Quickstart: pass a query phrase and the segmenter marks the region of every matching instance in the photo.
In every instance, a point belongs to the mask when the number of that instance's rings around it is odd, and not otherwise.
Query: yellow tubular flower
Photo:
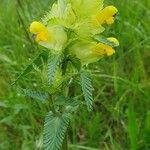
[[[110,56],[114,54],[115,52],[115,50],[110,46],[102,43],[98,43],[92,50],[93,54],[98,56],[102,56],[105,55]],[[112,37],[107,38],[107,40],[111,42],[112,42],[117,46],[119,46],[119,42],[116,38]]]
[[[49,39],[49,33],[47,27],[46,29],[46,25],[45,27],[42,23],[35,21],[31,23],[30,27],[30,31],[32,34],[36,36],[35,39],[37,42],[42,42],[40,41],[44,42],[47,42]]]
[[[98,43],[92,50],[92,53],[97,56],[101,56],[105,55],[110,56],[114,54],[115,52],[115,51],[112,47],[102,43]]]
[[[106,7],[102,10],[97,13],[96,18],[97,23],[101,25],[106,23],[109,24],[113,24],[114,22],[114,17],[118,11],[116,7],[112,6],[108,6]]]

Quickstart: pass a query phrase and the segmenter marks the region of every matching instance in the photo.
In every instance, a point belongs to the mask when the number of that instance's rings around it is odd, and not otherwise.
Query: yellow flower
[[[79,58],[82,64],[83,65],[95,62],[99,60],[105,56],[105,55],[110,56],[114,54],[115,53],[115,49],[112,47],[108,45],[103,43],[89,42],[79,42],[81,43],[77,43],[72,46],[71,49],[72,50],[71,53],[76,55],[77,58]],[[115,44],[115,46],[119,46],[119,42],[116,38],[112,37],[108,37],[110,38],[107,38],[107,40]]]
[[[50,35],[46,26],[45,27],[42,23],[35,21],[31,23],[33,24],[30,25],[30,31],[34,36],[35,34],[35,39],[37,42],[41,42],[41,41],[45,42],[49,40],[50,36]]]
[[[98,43],[92,50],[93,54],[97,56],[100,56],[105,55],[110,56],[114,54],[115,53],[115,49],[114,51],[113,47],[110,46],[102,43]],[[119,41],[115,38],[111,37],[106,39],[111,42],[112,42],[117,46],[119,46]]]
[[[49,49],[53,49],[55,51],[61,51],[63,48],[64,44],[67,40],[67,36],[62,26],[56,25],[48,25],[47,27],[43,24],[39,22],[35,21],[31,23],[30,27],[30,31],[33,35],[34,37],[35,35],[35,41],[39,43],[40,45],[45,47]]]
[[[116,7],[112,6],[108,6],[106,7],[102,10],[100,10],[97,14],[95,18],[95,23],[99,24],[100,25],[107,23],[108,24],[113,24],[114,22],[114,17],[118,11]]]
[[[70,44],[67,52],[71,54],[75,55],[81,60],[82,64],[86,64],[98,61],[98,60],[106,55],[110,56],[115,53],[115,50],[112,43],[115,43],[114,47],[119,45],[118,40],[112,37],[107,38],[103,41],[97,40],[101,42],[97,43],[94,39],[98,34],[101,38],[101,33],[106,29],[102,26],[105,24],[113,24],[115,15],[118,11],[116,7],[110,6],[103,8],[103,0],[58,0],[52,5],[51,9],[45,16],[42,20],[42,23],[34,21],[30,26],[30,31],[35,37],[35,39],[40,45],[45,47],[53,52],[62,52],[67,46],[68,48],[67,42],[75,41]]]
[[[98,43],[92,50],[92,53],[97,56],[102,56],[106,54],[108,56],[110,56],[115,53],[115,51],[112,47],[102,43]]]

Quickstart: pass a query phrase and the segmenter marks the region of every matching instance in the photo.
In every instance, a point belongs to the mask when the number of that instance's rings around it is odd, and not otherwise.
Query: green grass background
[[[150,84],[149,80],[150,72],[150,44],[150,0],[105,0],[106,4],[114,4],[119,10],[119,14],[115,23],[105,31],[104,35],[109,36],[114,36],[118,38],[120,42],[120,46],[118,47],[114,56],[110,58],[105,58],[99,62],[90,66],[93,78],[93,84],[95,89],[94,94],[94,111],[89,113],[84,106],[80,108],[78,113],[74,114],[70,124],[69,130],[70,150],[76,150],[80,149],[91,150],[150,150]],[[45,115],[48,110],[46,106],[35,100],[21,96],[17,91],[17,86],[32,88],[39,88],[41,82],[40,73],[34,71],[30,74],[18,82],[16,86],[11,86],[11,84],[14,80],[38,52],[38,47],[30,38],[28,32],[29,24],[34,20],[39,20],[48,9],[51,2],[51,0],[0,0],[0,150],[40,150],[42,146],[42,138],[43,122]],[[80,93],[78,96],[81,97]]]

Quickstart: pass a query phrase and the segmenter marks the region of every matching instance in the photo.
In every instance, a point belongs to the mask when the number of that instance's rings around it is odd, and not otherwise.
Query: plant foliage
[[[46,93],[39,91],[35,91],[28,89],[21,89],[21,93],[26,96],[28,96],[32,98],[38,99],[42,101],[48,100],[48,96],[49,98],[48,93]]]
[[[78,107],[80,103],[76,100],[72,98],[61,96],[59,96],[55,101],[55,105],[58,106],[64,106],[66,111],[67,112],[71,113],[77,110]]]
[[[41,52],[38,56],[36,56],[33,60],[24,70],[12,84],[12,85],[16,84],[17,81],[29,73],[33,70],[34,66],[40,67],[42,65],[43,61],[46,62],[48,58],[48,53],[45,51]]]
[[[93,88],[92,85],[91,80],[88,73],[84,70],[81,70],[80,74],[81,84],[82,89],[85,99],[88,110],[91,111],[93,106],[93,97],[92,92]]]
[[[45,119],[44,130],[44,149],[47,150],[60,150],[62,146],[63,141],[65,136],[68,125],[69,124],[70,114],[66,113],[64,113],[60,115],[56,115],[52,112],[49,112],[46,117]]]
[[[70,55],[69,58],[74,67],[79,71],[81,70],[81,64],[80,59],[73,55]]]
[[[50,54],[48,60],[48,84],[51,85],[55,75],[57,69],[62,59],[60,53],[59,55],[57,54]]]

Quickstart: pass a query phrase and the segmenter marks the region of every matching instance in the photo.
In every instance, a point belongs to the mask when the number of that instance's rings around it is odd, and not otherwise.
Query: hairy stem
[[[64,82],[62,85],[62,92],[65,97],[67,97],[69,92],[69,88],[67,82]],[[66,130],[66,134],[63,142],[62,149],[63,150],[68,150],[68,141],[67,136],[68,134]],[[62,65],[62,75],[65,76],[67,67],[67,63],[68,63],[66,59],[65,60]]]

